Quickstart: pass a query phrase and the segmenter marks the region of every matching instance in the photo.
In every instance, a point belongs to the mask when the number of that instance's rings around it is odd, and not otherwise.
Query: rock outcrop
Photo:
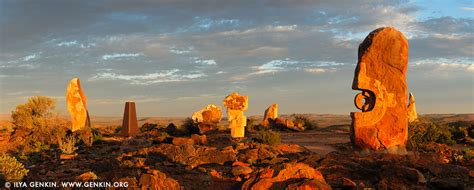
[[[227,108],[227,116],[229,123],[229,127],[231,130],[231,136],[234,138],[241,138],[245,136],[245,127],[247,124],[247,118],[244,114],[244,113],[248,108],[248,96],[242,96],[237,93],[234,92],[226,97],[223,101],[224,106]]]
[[[355,106],[363,112],[352,112],[351,140],[355,149],[370,150],[376,150],[404,148],[408,136],[407,103],[406,105],[407,97],[406,75],[408,60],[408,43],[403,34],[394,28],[388,27],[377,29],[369,34],[359,47],[358,63],[355,72],[352,89],[363,91],[355,96]]]
[[[148,170],[147,173],[141,175],[139,181],[139,186],[143,189],[159,189],[176,190],[180,190],[185,188],[181,187],[177,180],[174,179],[168,176],[164,173],[158,170]]]
[[[264,118],[261,124],[261,125],[266,127],[270,126],[270,121],[268,120],[276,120],[274,119],[278,118],[278,104],[274,103],[266,109],[264,114]]]
[[[71,116],[72,124],[71,131],[76,131],[81,129],[85,127],[90,127],[90,120],[89,115],[87,109],[87,98],[84,93],[81,87],[80,82],[78,78],[71,79],[67,88],[66,95],[66,99],[67,109]]]
[[[246,190],[255,189],[320,189],[332,189],[326,182],[323,176],[320,172],[313,168],[305,164],[301,163],[287,163],[269,168],[265,168],[261,170],[257,173],[253,175],[243,184],[242,189]]]
[[[408,120],[410,123],[413,122],[418,121],[418,116],[417,114],[415,100],[413,95],[410,91],[409,97],[408,112]]]
[[[121,131],[121,135],[127,137],[132,137],[138,134],[139,132],[137,121],[136,111],[135,104],[134,102],[126,102],[124,110],[123,122]]]

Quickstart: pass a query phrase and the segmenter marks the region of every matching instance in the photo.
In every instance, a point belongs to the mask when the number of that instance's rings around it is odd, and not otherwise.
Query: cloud
[[[125,58],[136,57],[143,56],[143,54],[141,53],[115,53],[113,54],[107,54],[102,56],[102,59],[105,60],[118,59]]]
[[[39,55],[35,53],[35,54],[30,55],[23,57],[23,59],[21,60],[25,61],[29,61],[35,59],[39,57]]]
[[[464,58],[460,58],[450,59],[442,58],[428,59],[418,60],[410,63],[411,67],[416,70],[423,70],[426,72],[436,72],[440,73],[453,72],[469,72],[474,73],[474,67],[473,69],[474,60],[471,58],[466,58],[468,57]]]
[[[204,65],[217,65],[216,61],[213,59],[201,59],[197,57],[193,57],[192,59],[194,60],[194,63]]]
[[[75,41],[64,41],[57,44],[57,46],[61,47],[64,46],[68,47],[73,46],[78,44],[77,40],[73,40]]]
[[[461,7],[461,10],[468,11],[474,11],[474,8],[472,7]]]
[[[201,78],[208,76],[203,73],[185,73],[178,69],[173,69],[171,70],[166,70],[153,73],[144,74],[140,75],[126,75],[118,74],[110,72],[99,73],[89,79],[89,81],[110,80],[123,80],[128,81],[132,84],[139,85],[149,85],[159,83],[175,82],[179,82],[188,81]]]

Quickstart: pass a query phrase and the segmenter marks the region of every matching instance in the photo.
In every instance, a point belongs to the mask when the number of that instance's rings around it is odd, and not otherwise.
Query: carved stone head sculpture
[[[407,96],[406,75],[408,60],[408,43],[403,34],[394,28],[390,27],[383,27],[375,30],[369,34],[359,46],[358,55],[358,62],[353,81],[352,89],[363,91],[355,96],[355,106],[363,112],[352,112],[351,140],[353,145],[356,149],[369,150],[379,150],[404,147],[406,142],[408,133],[407,112]]]

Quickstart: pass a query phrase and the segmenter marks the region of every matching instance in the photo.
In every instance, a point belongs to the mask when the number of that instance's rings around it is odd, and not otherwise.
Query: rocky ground
[[[273,146],[252,142],[251,137],[255,134],[250,133],[248,138],[240,142],[235,142],[231,140],[227,131],[216,132],[202,136],[196,135],[192,136],[160,138],[153,132],[144,133],[135,138],[122,138],[112,134],[104,135],[103,139],[90,147],[80,146],[75,158],[62,160],[59,153],[54,151],[44,152],[32,158],[30,164],[26,164],[30,171],[25,181],[72,181],[76,180],[87,181],[126,181],[133,187],[145,186],[170,189],[320,189],[359,189],[366,188],[391,189],[474,189],[474,159],[458,162],[449,155],[433,152],[409,152],[403,155],[397,155],[382,153],[353,152],[349,142],[347,128],[334,127],[300,132],[282,132],[282,144]]]

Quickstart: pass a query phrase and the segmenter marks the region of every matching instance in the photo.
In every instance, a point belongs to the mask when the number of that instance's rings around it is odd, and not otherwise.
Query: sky
[[[188,116],[209,104],[222,106],[222,100],[233,91],[249,96],[249,108],[246,115],[262,114],[271,103],[279,103],[279,113],[347,114],[357,110],[353,103],[354,97],[358,92],[351,89],[354,72],[357,62],[357,47],[369,33],[379,27],[392,26],[401,31],[409,41],[409,64],[407,74],[408,89],[414,94],[419,113],[474,113],[474,2],[469,0],[449,1],[433,0],[411,1],[376,1],[290,0],[234,1],[212,0],[140,0],[134,1],[112,0],[85,1],[71,0],[0,0],[0,114],[8,114],[31,96],[42,95],[56,98],[59,113],[66,115],[65,94],[69,80],[75,77],[80,78],[82,87],[88,99],[88,110],[91,115],[106,116],[122,116],[125,101],[136,101],[138,117],[153,117]]]

